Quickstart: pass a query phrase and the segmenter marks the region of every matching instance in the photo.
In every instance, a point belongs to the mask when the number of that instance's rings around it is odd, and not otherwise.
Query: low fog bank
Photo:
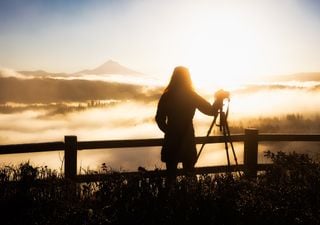
[[[53,114],[49,115],[49,110],[45,109],[37,110],[27,110],[20,112],[4,114],[0,114],[0,144],[31,143],[46,142],[63,141],[65,135],[76,135],[79,141],[106,140],[138,139],[141,138],[158,138],[162,137],[162,133],[157,127],[154,121],[155,107],[155,103],[151,103],[147,105],[137,102],[123,102],[125,103],[111,105],[104,107],[94,107],[81,111],[76,111],[63,114]],[[85,169],[96,169],[104,162],[116,169],[136,169],[138,164],[153,167],[156,163],[152,160],[157,160],[159,152],[159,147],[155,154],[150,155],[150,151],[143,151],[141,155],[139,149],[131,149],[127,151],[121,149],[117,149],[104,151],[99,150],[93,151],[79,151],[78,165]],[[0,160],[2,165],[15,164],[30,160],[31,163],[37,166],[42,165],[47,165],[52,168],[59,169],[61,166],[62,153],[52,152],[44,152],[46,153],[4,155],[0,155]]]
[[[163,134],[158,128],[154,120],[156,102],[148,105],[135,103],[123,103],[104,108],[92,108],[87,110],[49,116],[42,116],[47,114],[46,110],[26,111],[20,113],[0,114],[0,144],[6,144],[39,142],[64,141],[64,135],[76,135],[79,141],[157,138],[162,138]],[[135,171],[139,165],[148,169],[164,168],[164,164],[160,160],[160,147],[148,148],[117,149],[101,150],[79,151],[78,160],[79,169],[83,172],[91,169],[96,170],[104,163],[116,170]],[[309,116],[298,114],[288,114],[283,116],[263,117],[248,117],[244,119],[238,120],[230,116],[228,120],[232,134],[243,133],[244,129],[248,127],[258,128],[260,133],[320,133],[320,113]],[[37,166],[46,165],[52,168],[60,169],[64,153],[48,152],[44,153],[6,155],[0,156],[2,165],[28,161]],[[259,161],[264,163],[268,162],[263,156],[263,152],[268,150],[275,151],[293,151],[310,154],[317,157],[320,143],[301,143],[287,142],[285,143],[260,143],[259,148]],[[223,144],[207,144],[196,166],[202,166],[226,164],[226,157]],[[194,123],[197,136],[205,136],[212,120],[210,117],[197,113]],[[243,158],[243,144],[236,143],[235,147],[240,164]],[[218,127],[214,127],[212,135],[222,135]]]
[[[136,102],[123,102],[125,103],[111,105],[104,107],[95,107],[80,111],[75,111],[64,114],[50,114],[51,111],[47,109],[37,110],[27,110],[20,112],[4,114],[0,114],[0,143],[21,143],[55,141],[63,140],[63,135],[77,135],[80,140],[92,140],[101,139],[105,140],[112,139],[122,139],[137,138],[159,136],[159,132],[154,122],[154,118],[156,103],[152,103],[148,104]]]

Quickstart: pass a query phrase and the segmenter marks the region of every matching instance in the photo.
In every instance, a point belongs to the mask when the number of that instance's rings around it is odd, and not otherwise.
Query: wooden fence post
[[[73,179],[76,177],[77,171],[77,136],[65,136],[65,166],[64,168],[65,178],[69,179]]]
[[[244,151],[244,157],[245,175],[249,178],[256,178],[257,174],[258,154],[258,130],[254,128],[248,128],[246,129],[245,130]]]

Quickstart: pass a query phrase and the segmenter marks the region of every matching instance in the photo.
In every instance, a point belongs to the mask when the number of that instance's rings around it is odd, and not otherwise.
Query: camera
[[[226,91],[222,89],[218,90],[214,95],[215,99],[219,101],[223,101],[225,99],[230,99],[230,92]]]

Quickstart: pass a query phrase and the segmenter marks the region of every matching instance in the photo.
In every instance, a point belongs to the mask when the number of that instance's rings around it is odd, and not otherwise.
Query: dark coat
[[[214,115],[215,107],[213,106],[195,92],[193,91],[185,92],[179,91],[181,92],[165,92],[161,97],[159,101],[156,116],[156,122],[160,129],[165,133],[164,142],[161,151],[161,160],[164,162],[183,162],[196,163],[197,153],[195,141],[194,129],[192,121],[196,109],[198,109],[203,113],[209,115]]]

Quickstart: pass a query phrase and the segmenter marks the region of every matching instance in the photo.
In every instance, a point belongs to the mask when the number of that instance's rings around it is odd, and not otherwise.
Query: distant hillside
[[[114,82],[92,81],[76,79],[77,80],[70,80],[46,78],[25,79],[21,79],[13,77],[3,78],[5,77],[0,77],[0,104],[3,104],[7,102],[26,103],[40,103],[65,102],[78,102],[92,100],[134,100],[151,101],[159,98],[160,92],[157,88],[153,89],[149,89],[143,85],[123,84]]]
[[[17,72],[26,76],[41,77],[68,77],[68,74],[64,73],[52,73],[41,70],[38,70],[34,71],[19,71]]]
[[[93,74],[98,75],[109,74],[113,74],[132,75],[143,75],[142,73],[135,71],[124,66],[114,61],[110,60],[105,63],[101,65],[94,69],[89,69],[80,71],[75,74]]]
[[[300,73],[288,75],[280,75],[270,76],[266,78],[268,82],[269,81],[275,82],[292,81],[300,81],[304,82],[309,81],[320,81],[320,72],[313,72],[311,73]]]

